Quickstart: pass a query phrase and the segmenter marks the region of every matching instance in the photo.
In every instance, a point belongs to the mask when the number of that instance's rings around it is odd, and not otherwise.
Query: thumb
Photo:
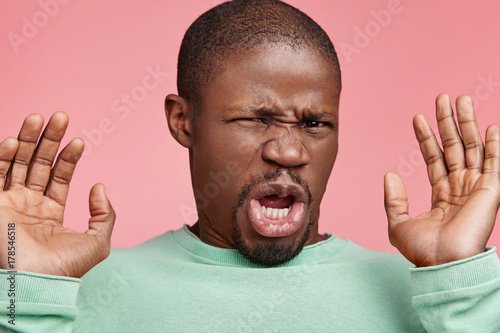
[[[89,209],[91,217],[89,220],[89,229],[85,232],[88,234],[93,235],[101,241],[109,242],[110,240],[112,231],[116,216],[115,212],[110,203],[106,195],[104,184],[95,184],[92,188],[89,195]]]
[[[407,220],[411,218],[408,213],[409,205],[406,190],[402,181],[400,177],[396,174],[392,172],[388,172],[385,176],[384,183],[384,194],[385,208],[387,215],[389,223],[389,231],[393,228],[398,224]]]

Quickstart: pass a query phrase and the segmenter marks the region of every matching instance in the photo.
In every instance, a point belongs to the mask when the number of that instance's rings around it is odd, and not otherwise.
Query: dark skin
[[[169,95],[166,102],[169,127],[175,139],[190,150],[191,168],[194,188],[203,194],[204,188],[211,180],[210,171],[219,173],[231,166],[231,181],[206,203],[199,202],[199,221],[192,229],[206,244],[226,248],[234,248],[235,240],[231,229],[234,222],[240,227],[243,240],[248,246],[278,242],[295,245],[302,235],[306,235],[306,246],[325,239],[317,231],[317,216],[321,199],[334,162],[338,146],[338,91],[328,62],[308,50],[294,51],[285,47],[227,60],[227,70],[202,90],[202,112],[196,117],[191,105],[177,95]],[[427,165],[433,195],[431,211],[413,218],[409,216],[406,192],[400,178],[391,172],[385,177],[385,202],[389,223],[389,236],[392,243],[409,260],[419,267],[435,265],[470,257],[483,252],[494,225],[500,202],[500,128],[496,125],[489,126],[483,145],[469,96],[461,96],[456,100],[457,126],[448,95],[440,94],[436,101],[436,112],[444,153],[425,119],[419,114],[414,119],[415,132]],[[72,174],[83,151],[83,140],[74,138],[58,155],[56,164],[52,166],[68,122],[67,116],[60,112],[53,115],[38,143],[44,120],[40,115],[31,115],[25,121],[17,139],[9,138],[0,143],[0,248],[5,251],[8,240],[6,233],[8,223],[16,223],[17,246],[22,250],[16,256],[16,269],[47,274],[80,277],[108,255],[111,233],[115,215],[101,184],[95,185],[89,194],[90,211],[89,230],[82,234],[62,227],[64,207]],[[306,203],[304,220],[295,232],[285,237],[265,237],[255,232],[249,224],[244,202],[236,211],[236,222],[232,219],[230,207],[236,207],[236,196],[252,176],[280,169],[290,170],[302,178],[310,189],[312,201]],[[295,183],[287,172],[276,180],[283,183]],[[0,268],[8,268],[6,257],[2,251]],[[311,120],[311,112],[323,115],[321,119]]]
[[[385,205],[389,223],[389,237],[391,242],[404,256],[418,267],[438,265],[470,257],[482,253],[493,229],[500,204],[500,127],[495,124],[488,127],[484,144],[478,128],[471,97],[463,95],[456,99],[457,126],[449,98],[445,93],[436,98],[436,116],[444,152],[440,147],[434,134],[422,115],[415,116],[413,123],[416,136],[427,166],[428,176],[432,188],[431,211],[412,218],[408,211],[409,206],[406,191],[400,178],[395,173],[387,173],[385,179]]]
[[[229,60],[227,69],[202,91],[200,112],[193,117],[194,111],[184,99],[174,95],[167,96],[167,114],[172,134],[182,145],[190,149],[192,179],[194,187],[202,193],[206,183],[213,182],[208,173],[224,172],[229,161],[236,163],[236,169],[241,170],[238,175],[233,176],[228,186],[204,208],[198,209],[199,221],[192,229],[205,243],[222,248],[237,248],[232,230],[233,224],[230,207],[235,206],[239,191],[250,178],[278,170],[290,170],[308,184],[312,197],[312,202],[306,209],[305,220],[297,231],[286,237],[274,238],[261,236],[251,226],[247,218],[248,201],[237,212],[236,221],[246,243],[250,245],[270,243],[297,243],[307,233],[306,246],[327,238],[318,233],[317,217],[319,213],[319,205],[338,151],[338,120],[339,86],[330,83],[336,81],[330,64],[321,57],[307,51],[298,52],[285,48],[275,48],[259,53]],[[275,182],[286,184],[295,182],[288,176],[283,174]]]
[[[63,227],[63,216],[70,183],[76,165],[83,152],[84,141],[76,137],[59,153],[56,163],[52,165],[68,124],[68,116],[62,112],[57,112],[50,119],[39,141],[43,125],[43,116],[36,114],[30,115],[25,120],[17,139],[9,138],[0,143],[0,175],[5,177],[0,177],[0,208],[1,242],[3,246],[0,267],[4,269],[9,269],[4,251],[7,247],[7,224],[15,222],[16,259],[15,270],[63,276],[80,277],[108,256],[110,248],[110,239],[115,217],[115,213],[107,198],[102,184],[93,185],[89,195],[89,211],[91,216],[88,223],[89,229],[83,234]]]

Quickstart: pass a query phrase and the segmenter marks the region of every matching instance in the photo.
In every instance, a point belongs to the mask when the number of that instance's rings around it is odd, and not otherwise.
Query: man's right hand
[[[84,142],[78,138],[72,140],[60,153],[54,165],[54,160],[68,124],[68,116],[62,112],[57,112],[50,119],[38,143],[43,124],[43,117],[37,114],[30,115],[25,119],[17,140],[13,138],[9,138],[0,143],[0,269],[12,269],[8,263],[8,227],[15,223],[15,270],[80,278],[93,267],[106,258],[110,250],[110,239],[115,219],[115,213],[105,193],[104,185],[96,183],[91,190],[89,197],[89,208],[90,212],[89,229],[83,234],[63,227],[63,216],[70,183],[75,167],[83,152]]]

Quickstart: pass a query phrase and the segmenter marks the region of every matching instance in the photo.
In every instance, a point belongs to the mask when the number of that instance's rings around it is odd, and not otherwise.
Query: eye
[[[250,122],[259,123],[266,123],[266,120],[262,118],[240,118],[236,120],[241,121]]]
[[[308,121],[304,122],[304,127],[311,128],[320,127],[325,125],[324,123],[316,121]]]
[[[301,127],[307,129],[313,129],[327,127],[331,127],[331,125],[330,123],[312,120],[307,120],[302,122]]]
[[[262,118],[250,118],[252,119],[248,119],[254,122],[262,123],[266,123],[266,120]]]
[[[242,127],[252,129],[257,129],[266,128],[268,124],[269,124],[267,120],[263,118],[238,118],[233,120],[234,123]]]
[[[309,120],[303,120],[300,124],[300,128],[306,133],[315,137],[320,138],[325,136],[329,134],[336,129],[333,123],[327,121]]]

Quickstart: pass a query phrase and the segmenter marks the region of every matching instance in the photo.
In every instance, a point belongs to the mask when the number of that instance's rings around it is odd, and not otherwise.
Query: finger
[[[442,179],[448,176],[448,171],[446,167],[444,156],[442,151],[432,130],[423,116],[420,114],[414,117],[413,124],[416,137],[419,143],[424,160],[427,166],[428,176],[431,186],[433,186]]]
[[[44,193],[48,184],[53,163],[63,137],[66,131],[68,124],[68,116],[63,112],[57,112],[53,114],[48,123],[37,146],[28,171],[26,182],[26,187]]]
[[[42,129],[44,120],[42,116],[38,114],[32,114],[25,119],[18,136],[19,146],[10,169],[7,174],[5,188],[6,190],[24,187],[28,170],[32,156]]]
[[[65,205],[69,189],[69,185],[71,181],[76,166],[83,152],[84,146],[83,140],[79,138],[75,138],[60,152],[55,165],[52,171],[45,195],[54,200],[61,205]]]
[[[466,95],[462,95],[457,98],[456,103],[457,115],[460,131],[465,149],[466,164],[468,169],[472,170],[476,170],[482,173],[483,172],[484,152],[484,147],[473,108],[472,99]]]
[[[454,117],[453,112],[448,95],[444,94],[440,94],[436,100],[436,116],[438,123],[439,132],[441,137],[441,141],[443,146],[446,163],[449,173],[466,167],[464,153],[463,143],[458,131]]]
[[[486,136],[484,169],[484,173],[489,173],[494,174],[500,177],[500,127],[497,125],[492,125],[487,128]]]
[[[90,191],[89,200],[89,209],[91,217],[89,220],[89,229],[85,232],[88,234],[93,235],[102,243],[109,244],[116,216],[115,212],[110,203],[105,191],[105,188],[103,184],[95,184]]]
[[[394,173],[390,172],[385,175],[384,182],[384,197],[385,207],[389,223],[389,230],[393,229],[396,225],[409,219],[410,219],[409,212],[409,205],[406,190],[400,177]]]
[[[19,142],[14,138],[8,138],[0,143],[0,190],[1,192],[4,188],[6,175],[11,165],[13,159],[16,153],[19,146]]]

